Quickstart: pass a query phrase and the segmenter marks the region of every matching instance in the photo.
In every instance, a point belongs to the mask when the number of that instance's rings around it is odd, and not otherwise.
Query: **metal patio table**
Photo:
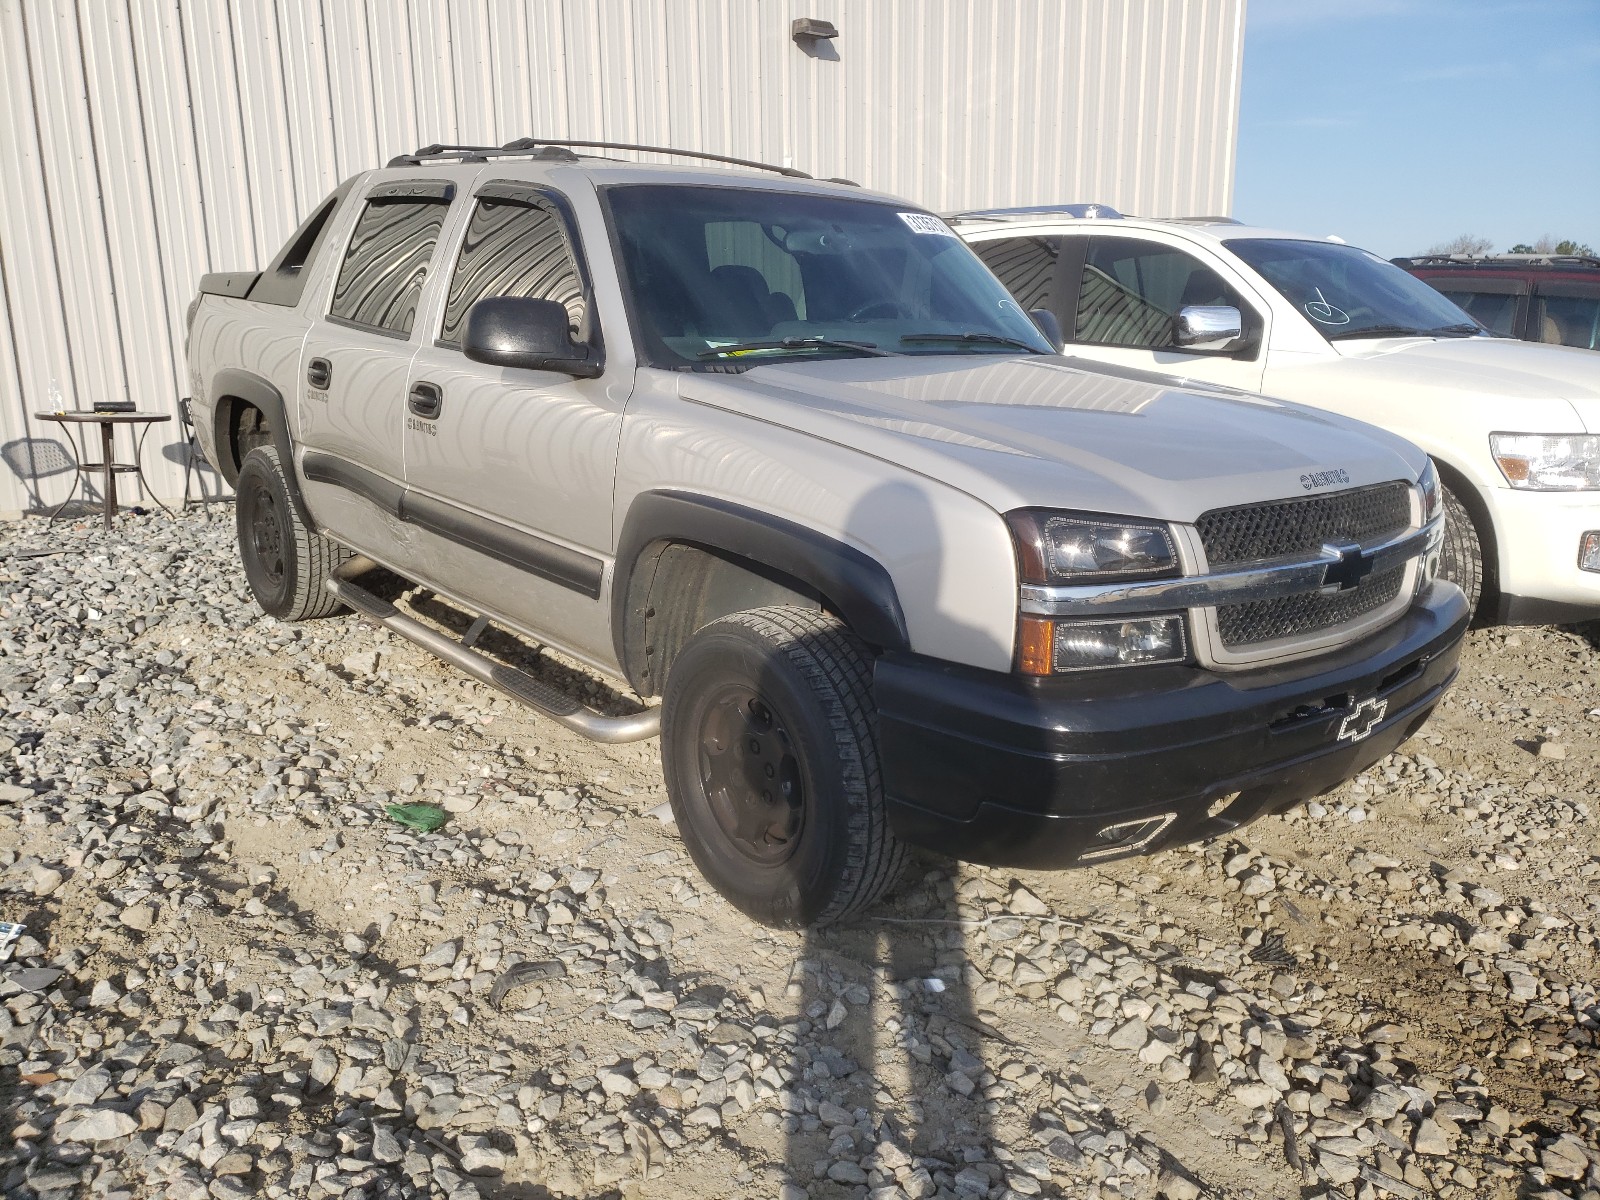
[[[87,410],[68,410],[55,412],[35,412],[36,419],[57,423],[64,428],[100,425],[102,454],[99,462],[87,462],[87,447],[81,434],[75,440],[80,448],[78,474],[66,499],[50,513],[49,519],[54,520],[72,500],[83,475],[98,472],[103,476],[103,517],[105,529],[109,531],[117,511],[116,478],[118,474],[135,474],[147,497],[170,515],[171,509],[155,498],[143,473],[141,463],[143,445],[151,425],[172,421],[172,415],[165,413],[132,411],[102,412]],[[138,429],[132,463],[121,463],[114,461],[114,430],[119,424]]]

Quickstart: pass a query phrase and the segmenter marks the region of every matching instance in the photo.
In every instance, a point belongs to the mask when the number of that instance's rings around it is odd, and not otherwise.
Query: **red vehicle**
[[[1484,256],[1432,255],[1393,259],[1395,263],[1430,284],[1493,332],[1523,340],[1600,350],[1600,258],[1581,255],[1504,254]]]

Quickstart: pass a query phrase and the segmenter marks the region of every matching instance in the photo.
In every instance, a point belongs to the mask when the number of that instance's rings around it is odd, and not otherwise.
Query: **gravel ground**
[[[450,1197],[1153,1197],[1600,1197],[1600,851],[1595,824],[1600,626],[1474,632],[1457,688],[1417,740],[1334,795],[1215,843],[1074,873],[1013,873],[921,858],[870,920],[812,935],[755,928],[702,884],[670,826],[654,743],[608,748],[586,744],[349,616],[289,627],[258,614],[236,568],[230,511],[211,520],[124,517],[110,540],[95,525],[0,525],[0,919],[27,926],[0,960],[0,1194],[18,1198]],[[452,815],[439,833],[413,833],[384,815],[396,801],[438,803]],[[465,623],[423,594],[406,594],[412,609],[457,629]],[[533,656],[534,669],[571,680],[554,656]],[[591,683],[590,703],[627,704]]]

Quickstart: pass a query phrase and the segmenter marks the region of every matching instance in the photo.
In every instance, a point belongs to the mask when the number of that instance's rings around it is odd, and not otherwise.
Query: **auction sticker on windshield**
[[[897,216],[914,232],[920,234],[953,237],[957,237],[956,233],[940,219],[929,214],[909,212],[899,212]]]

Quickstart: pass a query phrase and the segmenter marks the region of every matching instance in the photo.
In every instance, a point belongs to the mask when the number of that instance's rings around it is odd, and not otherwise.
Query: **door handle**
[[[408,405],[411,412],[417,416],[429,420],[437,419],[442,409],[442,391],[438,385],[428,382],[417,382],[411,389],[408,400]]]
[[[324,358],[318,357],[310,360],[307,369],[307,381],[311,386],[320,390],[325,390],[331,382],[332,374],[332,368],[330,362]]]

